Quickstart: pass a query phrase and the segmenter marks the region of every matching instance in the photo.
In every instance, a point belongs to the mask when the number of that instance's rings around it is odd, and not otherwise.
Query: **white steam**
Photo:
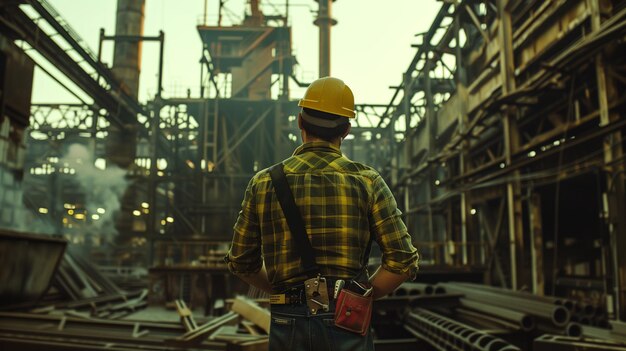
[[[128,185],[126,178],[126,171],[114,165],[109,165],[104,169],[97,168],[94,164],[95,160],[93,154],[84,146],[80,144],[71,144],[68,149],[68,153],[60,160],[60,164],[67,165],[75,170],[74,178],[79,185],[79,191],[85,195],[85,205],[86,213],[85,224],[81,227],[85,230],[85,234],[98,235],[105,240],[110,239],[117,234],[114,215],[121,207],[121,199]]]

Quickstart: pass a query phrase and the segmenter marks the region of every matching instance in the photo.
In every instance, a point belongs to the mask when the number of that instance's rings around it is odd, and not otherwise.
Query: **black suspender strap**
[[[310,276],[316,275],[320,271],[315,259],[315,255],[307,234],[305,224],[296,203],[292,192],[287,181],[284,171],[284,165],[280,163],[271,167],[269,171],[276,194],[294,241],[295,241],[297,250],[300,254],[305,272]]]

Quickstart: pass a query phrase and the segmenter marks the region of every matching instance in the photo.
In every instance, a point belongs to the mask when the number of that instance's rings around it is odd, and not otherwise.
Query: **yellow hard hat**
[[[298,106],[333,114],[349,118],[355,118],[354,103],[354,97],[351,90],[342,80],[331,77],[323,77],[312,82],[306,91],[304,96],[299,102]]]

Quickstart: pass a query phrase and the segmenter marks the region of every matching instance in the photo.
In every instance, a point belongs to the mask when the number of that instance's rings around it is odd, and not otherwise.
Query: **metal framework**
[[[591,292],[558,283],[572,277],[586,287],[599,280],[604,282],[597,303],[610,305],[618,319],[625,314],[626,262],[621,254],[626,236],[624,217],[624,95],[625,74],[623,57],[626,12],[624,1],[585,0],[571,1],[499,1],[446,1],[422,40],[380,123],[391,137],[403,131],[404,137],[399,144],[393,142],[387,175],[398,197],[405,199],[405,218],[419,246],[424,264],[455,266],[485,266],[489,283],[543,294],[592,296]]]

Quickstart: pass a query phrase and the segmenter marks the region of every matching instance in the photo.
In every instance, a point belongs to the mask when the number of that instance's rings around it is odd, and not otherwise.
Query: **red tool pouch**
[[[335,326],[363,335],[367,334],[370,326],[373,301],[373,294],[368,296],[364,296],[346,289],[342,289],[337,298],[335,313]]]

